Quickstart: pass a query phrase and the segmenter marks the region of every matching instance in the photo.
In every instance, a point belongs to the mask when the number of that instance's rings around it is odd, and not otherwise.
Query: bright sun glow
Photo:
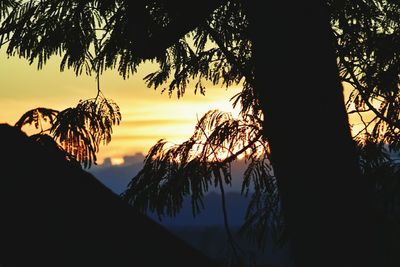
[[[188,139],[193,133],[196,122],[210,109],[217,109],[227,112],[232,112],[234,116],[240,113],[238,109],[233,110],[232,106],[228,99],[240,90],[239,88],[231,89],[227,91],[221,88],[213,88],[213,90],[209,90],[206,97],[189,95],[179,99],[171,99],[166,96],[162,96],[162,101],[158,101],[154,103],[148,102],[141,102],[137,99],[130,103],[120,102],[123,118],[120,126],[116,127],[110,144],[100,148],[99,159],[103,159],[107,157],[116,158],[121,158],[125,155],[130,155],[139,152],[146,154],[150,148],[160,139],[164,139],[174,144],[178,144]]]
[[[122,158],[115,157],[111,159],[112,166],[113,165],[122,165],[124,163],[124,159]]]

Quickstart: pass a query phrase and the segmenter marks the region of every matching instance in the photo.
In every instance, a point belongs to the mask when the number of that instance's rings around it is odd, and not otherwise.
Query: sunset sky
[[[161,95],[161,90],[156,91],[147,87],[142,79],[146,74],[155,69],[155,65],[147,64],[139,68],[139,72],[125,81],[114,71],[108,71],[101,77],[101,88],[105,96],[114,100],[121,107],[122,121],[120,125],[116,126],[110,145],[102,146],[98,155],[99,163],[108,157],[112,158],[113,163],[121,163],[123,156],[138,153],[146,153],[151,146],[158,140],[163,138],[176,143],[183,141],[192,134],[197,119],[210,109],[220,109],[226,111],[232,111],[229,99],[238,92],[240,88],[231,88],[227,90],[223,87],[217,86],[208,88],[205,96],[198,94],[194,96],[193,89],[188,88],[186,95],[179,100],[175,95],[169,98],[167,93]],[[94,77],[84,75],[76,77],[72,70],[60,72],[59,67],[59,59],[55,58],[49,61],[42,70],[37,70],[36,65],[29,65],[26,60],[15,57],[7,58],[3,49],[0,53],[0,75],[1,79],[0,92],[0,122],[14,124],[22,114],[31,109],[38,107],[45,107],[60,110],[76,105],[81,100],[96,96],[96,85]]]
[[[139,153],[146,154],[150,147],[162,138],[175,143],[179,143],[187,139],[192,133],[197,119],[210,109],[219,109],[225,111],[233,111],[229,99],[240,90],[239,86],[228,90],[224,87],[218,86],[210,86],[207,90],[205,96],[199,94],[195,95],[193,88],[188,88],[184,97],[179,100],[174,94],[170,99],[167,93],[161,94],[161,90],[156,91],[152,88],[147,88],[143,80],[145,75],[157,68],[149,63],[141,66],[136,74],[125,80],[115,71],[106,71],[101,78],[101,85],[102,91],[106,97],[114,100],[121,107],[122,121],[120,125],[115,127],[111,143],[106,146],[102,146],[98,155],[98,163],[102,163],[105,158],[111,158],[114,165],[122,162],[123,157]],[[29,65],[26,60],[15,57],[8,58],[3,49],[0,53],[0,75],[1,79],[0,92],[0,123],[14,124],[22,114],[31,109],[38,107],[45,107],[60,110],[76,105],[81,100],[94,97],[97,93],[95,78],[86,75],[76,76],[73,70],[59,71],[59,58],[52,58],[42,70],[37,70],[36,65]],[[350,118],[351,123],[356,124],[353,128],[354,132],[362,126],[357,115],[353,114]],[[239,110],[235,110],[236,115]],[[348,94],[349,90],[344,91]]]

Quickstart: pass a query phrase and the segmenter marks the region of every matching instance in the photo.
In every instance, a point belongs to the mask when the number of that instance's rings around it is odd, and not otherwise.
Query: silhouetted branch
[[[364,110],[359,110],[355,109],[357,110],[353,110],[346,112],[350,115],[351,114],[358,113],[362,113],[372,111],[370,109]]]
[[[364,102],[373,113],[379,118],[385,122],[389,125],[396,128],[400,129],[400,122],[396,122],[389,119],[380,112],[370,103],[369,98],[370,97],[364,92],[369,90],[361,84],[353,72],[351,68],[349,63],[343,58],[342,57],[342,62],[343,62],[357,87],[356,87]]]
[[[379,117],[375,116],[372,120],[370,120],[367,124],[363,121],[364,128],[359,131],[358,133],[353,136],[353,139],[356,139],[359,135],[365,131],[367,131],[368,134],[367,128],[368,130],[368,127]]]
[[[237,159],[237,157],[243,153],[251,147],[262,137],[262,133],[260,132],[251,140],[250,140],[248,144],[242,148],[235,152],[231,155],[223,160],[221,163],[221,164],[225,164]]]
[[[253,76],[250,70],[241,64],[237,59],[234,54],[229,51],[220,38],[219,34],[210,26],[208,22],[207,22],[203,24],[203,26],[210,35],[215,42],[224,54],[228,61],[243,74],[246,78],[249,83],[253,80]]]

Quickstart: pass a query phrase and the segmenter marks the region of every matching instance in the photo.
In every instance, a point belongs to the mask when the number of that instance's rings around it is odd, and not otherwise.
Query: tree
[[[362,115],[366,106],[379,118],[365,124],[364,133],[376,122],[372,137],[391,143],[394,149],[398,143],[398,74],[395,70],[397,51],[385,51],[385,43],[396,43],[396,38],[390,38],[397,28],[395,22],[397,4],[387,1],[327,1],[327,6],[317,0],[306,3],[271,3],[266,10],[263,5],[241,1],[203,1],[192,14],[190,8],[177,1],[160,1],[153,1],[45,1],[20,3],[5,19],[1,28],[1,43],[8,42],[8,53],[24,56],[31,62],[37,59],[40,68],[51,55],[63,53],[62,67],[73,67],[78,74],[92,60],[87,53],[98,46],[94,68],[100,72],[107,68],[117,68],[124,77],[135,71],[138,65],[149,58],[160,64],[160,70],[146,77],[149,85],[157,87],[172,79],[167,89],[172,94],[175,90],[179,97],[183,95],[190,78],[197,79],[196,89],[204,93],[203,79],[227,84],[243,82],[243,90],[236,100],[242,107],[242,122],[211,113],[201,121],[193,139],[180,148],[163,153],[161,142],[149,154],[149,161],[154,156],[164,160],[151,163],[167,171],[171,168],[181,170],[205,170],[205,182],[200,182],[199,186],[208,184],[212,177],[220,186],[223,176],[229,184],[229,161],[234,159],[239,152],[254,151],[250,155],[253,170],[266,170],[267,160],[272,162],[274,173],[265,172],[260,176],[263,181],[269,181],[276,175],[288,230],[294,249],[297,266],[342,266],[364,266],[373,265],[374,261],[363,255],[371,255],[372,243],[366,234],[373,228],[369,204],[370,195],[368,184],[361,176],[350,132],[339,77],[355,86],[348,106],[355,107],[355,112]],[[171,214],[175,213],[184,194],[191,194],[196,211],[203,192],[182,185],[183,194],[167,195],[169,190],[156,192],[155,198],[170,200]],[[227,159],[204,164],[204,157],[216,157],[215,147],[225,147],[234,143],[238,151],[231,151]],[[201,138],[207,139],[201,148],[203,161],[188,153],[187,147],[194,147]],[[232,142],[234,136],[250,137],[248,143]],[[257,146],[264,145],[267,140],[270,148],[257,155]],[[186,156],[191,156],[188,167],[176,163]],[[383,103],[379,109],[374,108],[373,99],[378,99]],[[183,36],[191,30],[193,37],[193,44]],[[153,205],[153,208],[163,213],[165,205]],[[239,130],[246,124],[251,126],[247,132]],[[169,185],[176,187],[180,180],[173,180]],[[267,29],[258,27],[261,20]],[[339,59],[339,73],[337,68],[336,55]],[[152,180],[156,188],[160,181]],[[227,131],[234,128],[239,129],[235,132]]]

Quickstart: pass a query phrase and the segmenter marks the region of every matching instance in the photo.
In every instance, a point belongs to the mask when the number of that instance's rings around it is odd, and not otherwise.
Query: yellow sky
[[[192,88],[188,88],[185,96],[178,100],[176,96],[169,98],[167,94],[161,94],[160,90],[156,91],[146,87],[143,77],[156,68],[152,64],[144,64],[137,73],[125,81],[114,71],[108,71],[101,77],[101,88],[106,97],[114,100],[121,107],[122,121],[120,125],[115,127],[111,143],[106,146],[102,146],[98,155],[99,163],[109,156],[114,163],[120,163],[124,155],[132,155],[139,152],[145,154],[154,143],[162,138],[177,143],[184,141],[192,134],[197,119],[210,109],[220,109],[226,111],[233,111],[229,99],[238,92],[240,88],[231,88],[227,90],[218,86],[208,88],[205,96],[199,94],[195,95]],[[4,51],[0,51],[0,123],[14,124],[25,111],[38,107],[45,107],[60,110],[76,105],[80,99],[87,99],[95,96],[97,91],[94,77],[84,75],[76,77],[72,70],[59,72],[59,59],[52,59],[45,66],[43,70],[37,70],[36,65],[29,65],[26,60],[13,57],[7,58]],[[354,114],[349,117],[355,133],[362,126],[359,117]],[[345,84],[345,95],[350,92],[349,86]],[[367,118],[373,115],[365,114]]]
[[[121,107],[122,119],[120,126],[116,126],[111,144],[101,147],[98,156],[100,162],[107,157],[111,157],[115,163],[119,162],[124,155],[131,155],[139,152],[146,153],[151,146],[159,139],[164,138],[173,142],[182,142],[191,135],[197,118],[201,116],[210,109],[221,109],[225,111],[231,111],[230,98],[239,91],[239,88],[231,88],[227,90],[218,86],[207,89],[206,96],[194,95],[192,89],[188,88],[187,93],[183,98],[179,99],[174,96],[170,99],[167,94],[161,94],[160,91],[147,88],[142,78],[155,67],[149,64],[139,67],[139,72],[125,81],[114,71],[108,71],[101,77],[101,88],[105,96],[114,100]],[[46,64],[43,70],[38,71],[35,65],[29,65],[26,60],[13,57],[8,59],[4,52],[0,50],[0,123],[14,124],[23,113],[30,109],[38,107],[46,107],[61,110],[77,104],[79,100],[94,97],[96,93],[96,86],[94,78],[84,75],[76,77],[73,71],[59,72],[59,59],[53,59]]]

